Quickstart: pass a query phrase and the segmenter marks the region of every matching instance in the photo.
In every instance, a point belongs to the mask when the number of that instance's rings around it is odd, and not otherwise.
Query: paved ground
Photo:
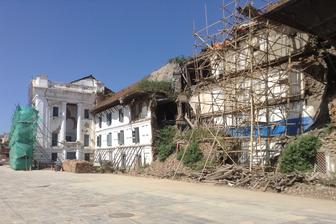
[[[0,167],[0,222],[5,224],[14,223],[90,223],[95,224],[104,223],[161,223],[230,223],[244,224],[303,223],[307,224],[318,223],[336,223],[336,203],[332,201],[315,200],[276,194],[246,191],[227,187],[220,187],[202,184],[194,184],[174,181],[103,174],[82,174],[62,173],[50,171],[15,172],[6,167]]]

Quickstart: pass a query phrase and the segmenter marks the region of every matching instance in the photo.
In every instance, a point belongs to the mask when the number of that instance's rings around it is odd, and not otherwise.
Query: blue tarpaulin
[[[268,136],[268,128],[270,132],[270,136],[273,137],[280,136],[285,134],[287,129],[287,135],[296,135],[302,131],[305,131],[309,129],[313,123],[313,119],[309,117],[303,117],[301,118],[296,118],[292,119],[284,120],[280,120],[275,122],[271,125],[259,124],[261,125],[254,125],[253,131],[253,135],[255,136],[266,137]],[[250,136],[251,128],[250,126],[243,126],[245,127],[234,128],[230,128],[228,132],[230,136],[240,137],[245,136]]]

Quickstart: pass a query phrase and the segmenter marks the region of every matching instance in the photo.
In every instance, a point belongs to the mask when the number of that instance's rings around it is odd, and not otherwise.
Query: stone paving
[[[45,223],[49,224],[58,223],[90,223],[94,224],[107,223],[197,223],[229,223],[248,224],[277,223],[292,224],[336,223],[336,203],[332,201],[317,200],[277,194],[257,192],[203,184],[197,184],[174,181],[106,174],[78,174],[49,171],[14,171],[7,167],[1,166],[0,171],[0,223],[8,224],[13,223]]]

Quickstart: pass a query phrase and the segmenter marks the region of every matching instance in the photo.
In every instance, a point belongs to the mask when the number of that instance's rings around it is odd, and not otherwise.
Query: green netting
[[[32,164],[33,153],[34,145],[35,145],[37,128],[38,111],[31,107],[23,107],[17,106],[16,110],[14,113],[12,120],[12,125],[10,133],[10,166],[15,170],[26,170],[30,168]]]
[[[29,144],[25,144],[17,142],[16,142],[13,147],[14,150],[11,149],[10,152],[9,157],[10,155],[10,165],[13,169],[18,170],[26,170],[30,169],[32,163],[33,151],[33,146]]]

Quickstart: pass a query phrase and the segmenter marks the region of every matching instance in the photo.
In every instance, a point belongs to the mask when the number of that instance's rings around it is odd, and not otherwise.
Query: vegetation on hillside
[[[164,93],[167,97],[175,99],[175,95],[172,83],[168,81],[160,81],[154,80],[144,79],[140,81],[138,85],[139,90],[143,92],[158,93]]]
[[[156,137],[155,144],[157,148],[158,155],[158,159],[161,161],[165,161],[168,157],[176,151],[176,147],[174,139],[176,132],[176,130],[174,126],[166,126],[159,131]]]
[[[199,147],[199,145],[197,141],[193,141],[186,147],[188,148],[183,149],[178,152],[177,159],[182,161],[184,165],[188,167],[193,168],[199,167],[199,165],[198,163],[202,161],[203,157],[203,154]]]

